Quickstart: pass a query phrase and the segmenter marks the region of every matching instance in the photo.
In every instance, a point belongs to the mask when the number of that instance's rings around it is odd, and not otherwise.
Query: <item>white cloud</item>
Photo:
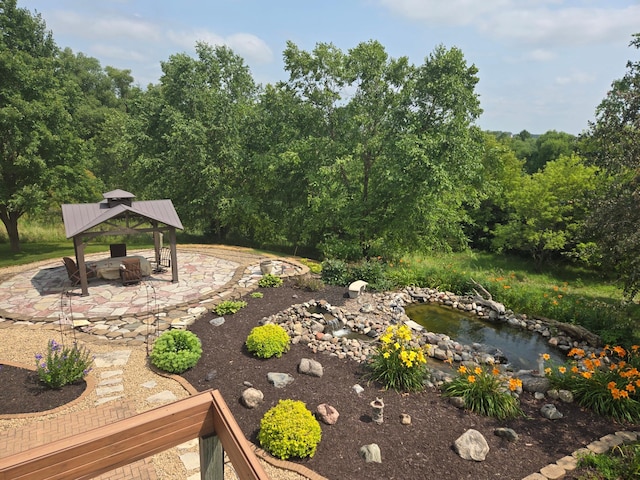
[[[566,76],[560,76],[555,78],[555,83],[559,85],[568,85],[585,84],[594,83],[596,79],[595,75],[590,74],[583,72],[574,72]]]
[[[631,34],[636,32],[640,23],[640,5],[632,4],[616,7],[616,2],[607,2],[605,7],[594,7],[594,2],[587,0],[539,0],[535,2],[525,2],[514,0],[449,0],[445,2],[441,0],[379,0],[380,5],[401,16],[433,26],[443,27],[450,26],[466,26],[474,28],[484,36],[515,42],[522,45],[543,46],[549,47],[587,45],[604,42],[629,41]]]
[[[103,18],[88,17],[69,11],[58,11],[53,12],[47,19],[47,24],[53,29],[54,33],[58,30],[70,32],[83,38],[94,40],[98,39],[128,40],[151,42],[160,40],[162,35],[158,26],[140,19],[108,15]]]
[[[108,58],[122,60],[130,60],[136,62],[143,62],[147,60],[148,56],[141,52],[133,50],[129,48],[123,48],[115,45],[99,44],[92,44],[91,49],[92,55]]]
[[[546,49],[536,49],[529,52],[525,55],[526,60],[528,60],[540,62],[544,62],[552,60],[558,56],[553,52]]]
[[[254,35],[246,33],[239,33],[233,34],[227,37],[223,37],[207,30],[178,31],[168,31],[168,37],[171,42],[186,49],[193,50],[197,42],[203,42],[213,46],[220,46],[225,45],[232,49],[236,54],[242,57],[248,62],[254,61],[258,63],[268,63],[272,61],[273,57],[273,52],[263,40]]]

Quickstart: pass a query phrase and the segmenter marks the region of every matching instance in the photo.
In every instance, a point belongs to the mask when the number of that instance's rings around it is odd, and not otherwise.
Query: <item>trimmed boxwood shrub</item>
[[[150,360],[153,365],[162,370],[171,373],[181,373],[196,365],[202,354],[202,349],[200,340],[194,333],[183,330],[170,330],[165,332],[156,339],[150,356]]]
[[[280,400],[278,404],[266,412],[260,423],[260,430],[258,434],[258,439],[262,447],[274,456],[281,459],[313,457],[322,435],[320,424],[302,401],[287,400]]]
[[[289,350],[290,344],[290,338],[284,328],[279,325],[273,324],[265,324],[265,325],[254,327],[251,331],[246,340],[246,346],[249,352],[260,358],[271,358],[272,356],[281,357],[283,353]]]

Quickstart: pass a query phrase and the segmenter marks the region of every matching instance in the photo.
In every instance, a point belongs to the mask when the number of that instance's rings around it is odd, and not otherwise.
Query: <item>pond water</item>
[[[564,363],[566,357],[562,352],[548,345],[547,340],[539,334],[511,326],[503,322],[497,323],[484,321],[472,314],[448,307],[435,304],[414,304],[406,306],[406,312],[407,316],[431,332],[443,334],[462,344],[470,345],[474,343],[479,343],[499,349],[507,359],[509,364],[514,370],[525,369],[537,369],[538,358],[541,353],[548,353],[555,364]]]

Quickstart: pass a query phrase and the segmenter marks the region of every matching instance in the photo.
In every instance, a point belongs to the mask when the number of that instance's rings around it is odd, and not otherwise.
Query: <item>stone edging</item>
[[[53,409],[39,412],[16,414],[8,414],[0,415],[0,420],[6,420],[36,417],[38,416],[56,414],[78,403],[83,400],[92,392],[96,385],[96,378],[92,375],[87,375],[84,379],[86,383],[86,387],[82,394],[70,402]],[[37,370],[35,368],[14,362],[5,361],[1,361],[0,364],[33,371]]]

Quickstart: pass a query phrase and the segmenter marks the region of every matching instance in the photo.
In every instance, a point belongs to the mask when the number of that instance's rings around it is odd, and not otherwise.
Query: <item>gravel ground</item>
[[[128,363],[122,367],[115,367],[123,370],[124,386],[126,398],[135,402],[139,413],[160,406],[146,401],[151,394],[166,390],[171,391],[179,400],[190,395],[178,381],[157,374],[147,367],[145,346],[130,346],[99,344],[85,345],[95,354],[114,350],[131,349],[131,354]],[[10,345],[11,349],[3,349],[0,361],[14,362],[27,366],[33,366],[35,353],[44,351],[49,340],[53,338],[59,340],[60,332],[51,328],[40,328],[18,325],[0,329],[4,345]],[[153,462],[159,479],[187,479],[189,475],[178,455],[191,451],[197,452],[197,446],[184,450],[179,451],[177,447],[153,456]],[[7,419],[0,419],[0,432],[11,429],[29,426],[62,415],[85,410],[94,407],[97,396],[95,390],[71,407],[61,409],[51,414],[39,416]],[[262,464],[270,478],[274,480],[302,480],[308,478],[294,472],[277,468],[262,460]],[[232,479],[238,478],[231,467],[225,469],[225,478]],[[140,385],[152,380],[158,384],[152,391]],[[96,369],[89,374],[97,378],[100,369]],[[74,341],[67,332],[64,341]]]

